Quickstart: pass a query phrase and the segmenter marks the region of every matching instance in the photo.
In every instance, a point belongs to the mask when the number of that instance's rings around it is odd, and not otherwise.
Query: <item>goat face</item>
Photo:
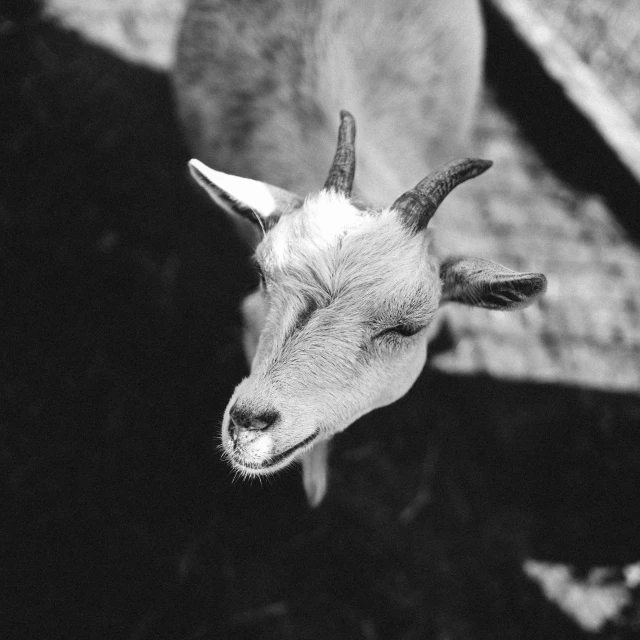
[[[249,328],[245,349],[251,365],[250,375],[238,385],[225,411],[222,428],[222,443],[226,456],[237,470],[248,475],[271,473],[343,429],[365,413],[398,399],[409,390],[425,364],[427,346],[426,329],[441,301],[452,301],[505,310],[525,306],[546,289],[543,274],[519,274],[485,260],[456,258],[440,264],[430,255],[428,222],[442,200],[458,184],[485,171],[491,163],[469,159],[455,161],[435,172],[384,210],[371,210],[355,205],[350,196],[355,164],[353,117],[343,111],[336,155],[325,188],[305,200],[272,186],[214,171],[196,160],[190,163],[193,175],[226,212],[253,220],[264,232],[255,254],[262,280],[260,288],[245,301],[244,309]]]
[[[403,227],[394,211],[364,212],[355,207],[343,195],[325,191],[307,199],[302,207],[283,216],[257,247],[256,258],[264,280],[252,303],[264,309],[263,326],[252,363],[251,375],[237,387],[223,420],[223,445],[231,461],[240,468],[259,473],[280,469],[311,444],[342,430],[362,414],[400,398],[410,388],[423,367],[426,356],[426,329],[438,305],[441,287],[436,263],[429,257],[427,234],[413,235]]]

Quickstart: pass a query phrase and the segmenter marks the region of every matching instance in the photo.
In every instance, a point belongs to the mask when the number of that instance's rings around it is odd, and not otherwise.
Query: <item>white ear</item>
[[[542,273],[518,273],[491,261],[475,258],[452,258],[441,264],[440,277],[442,281],[442,302],[452,301],[474,306],[497,310],[511,310],[526,307],[546,291],[547,281]]]
[[[302,204],[302,198],[285,190],[263,182],[227,174],[213,169],[193,158],[189,163],[190,172],[195,179],[221,208],[233,216],[240,216],[259,226],[264,231],[268,231],[277,221],[282,213],[298,207]]]

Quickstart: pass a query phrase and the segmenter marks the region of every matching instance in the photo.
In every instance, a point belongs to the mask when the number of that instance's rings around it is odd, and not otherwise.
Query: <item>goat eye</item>
[[[424,327],[420,326],[404,324],[400,324],[390,327],[380,332],[373,337],[378,338],[388,335],[391,336],[410,337],[420,332]]]

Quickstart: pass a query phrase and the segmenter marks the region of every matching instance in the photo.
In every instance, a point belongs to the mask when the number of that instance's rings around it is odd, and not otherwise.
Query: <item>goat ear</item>
[[[494,310],[511,310],[526,307],[546,291],[547,279],[542,273],[518,273],[491,261],[474,258],[453,258],[445,261],[440,267],[440,276],[442,283],[442,302],[452,301]]]
[[[190,172],[195,179],[224,211],[234,216],[239,216],[249,221],[265,232],[274,226],[284,211],[301,206],[302,198],[285,190],[263,182],[231,175],[213,169],[193,158],[189,163]]]

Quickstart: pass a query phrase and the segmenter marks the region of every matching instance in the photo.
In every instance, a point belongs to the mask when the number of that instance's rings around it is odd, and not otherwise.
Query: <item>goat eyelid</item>
[[[388,335],[396,335],[403,338],[408,338],[415,335],[425,328],[424,326],[400,323],[390,327],[388,327],[374,335],[374,340]]]

